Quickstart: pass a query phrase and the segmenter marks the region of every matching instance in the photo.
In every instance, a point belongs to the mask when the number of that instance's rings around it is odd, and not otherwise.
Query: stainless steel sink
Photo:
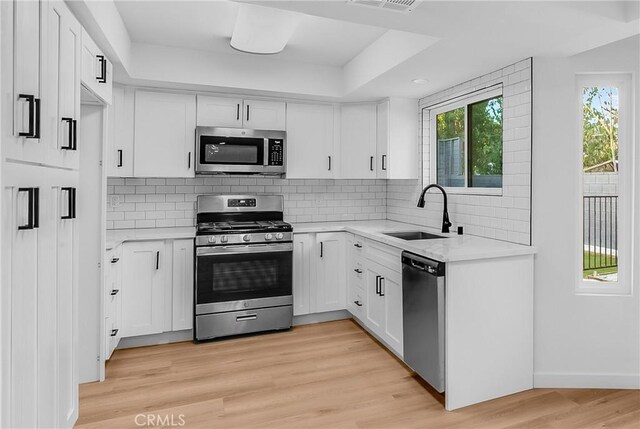
[[[407,231],[409,232],[404,232],[384,233],[382,234],[405,240],[415,240],[438,239],[448,238],[445,237],[420,231]]]

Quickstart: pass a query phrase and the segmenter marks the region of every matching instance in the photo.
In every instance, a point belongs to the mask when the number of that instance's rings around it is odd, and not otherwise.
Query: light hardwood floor
[[[107,365],[105,382],[82,385],[80,389],[80,415],[77,427],[127,428],[151,419],[176,425],[185,422],[184,427],[229,428],[560,428],[613,427],[640,428],[640,391],[585,389],[536,389],[450,412],[444,410],[442,397],[423,384],[400,362],[351,320],[295,327],[291,331],[194,345],[189,342],[116,351]]]

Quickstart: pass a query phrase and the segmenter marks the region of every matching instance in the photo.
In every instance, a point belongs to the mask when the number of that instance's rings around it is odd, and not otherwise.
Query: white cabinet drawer
[[[402,249],[368,240],[366,241],[366,255],[368,259],[375,263],[383,266],[391,270],[399,273],[402,271],[401,264],[401,257]]]

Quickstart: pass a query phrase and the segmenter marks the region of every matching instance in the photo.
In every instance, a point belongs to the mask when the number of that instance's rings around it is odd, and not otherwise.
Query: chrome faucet
[[[437,184],[430,184],[423,189],[418,201],[417,207],[424,208],[425,204],[425,195],[427,191],[431,188],[435,188],[439,189],[442,193],[444,198],[443,219],[442,224],[442,233],[449,233],[449,229],[452,225],[449,219],[447,207],[447,195],[443,187]]]

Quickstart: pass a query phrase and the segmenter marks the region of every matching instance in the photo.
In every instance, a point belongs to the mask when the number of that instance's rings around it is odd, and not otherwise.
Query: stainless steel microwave
[[[233,128],[207,127],[196,127],[196,146],[195,150],[196,158],[195,170],[196,174],[248,174],[283,175],[286,171],[286,133],[282,131],[256,130]]]

